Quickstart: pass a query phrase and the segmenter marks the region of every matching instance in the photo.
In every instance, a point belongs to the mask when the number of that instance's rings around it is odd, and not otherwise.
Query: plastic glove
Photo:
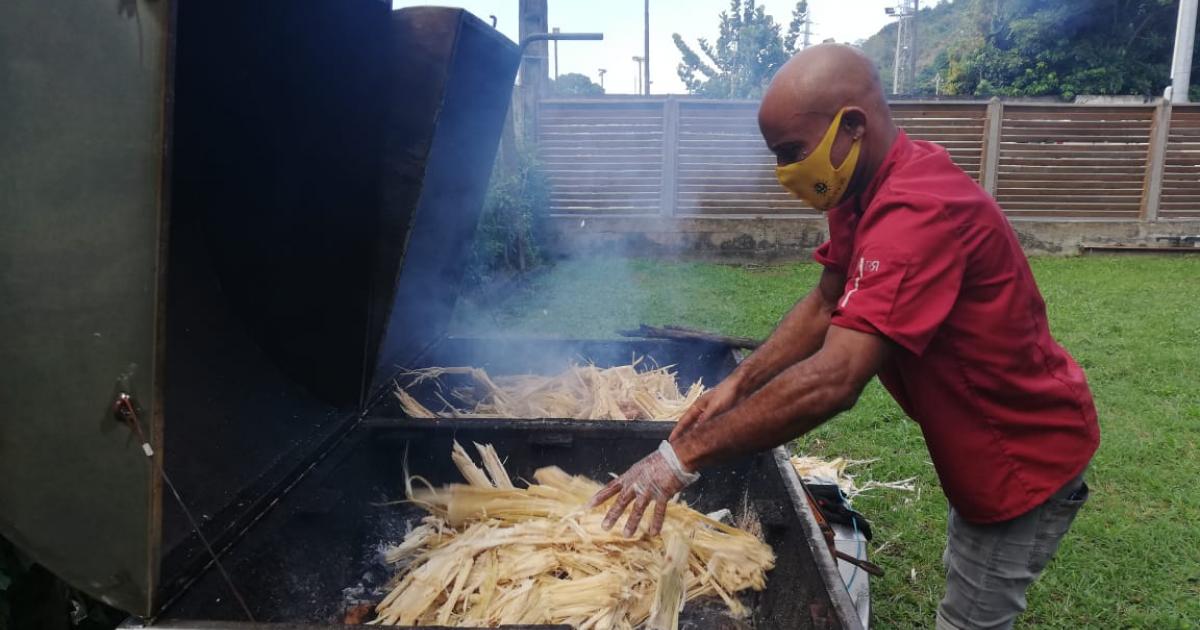
[[[602,525],[605,530],[611,529],[632,502],[632,506],[623,533],[630,538],[635,533],[646,509],[651,501],[655,501],[655,509],[646,534],[653,536],[660,532],[665,518],[668,501],[680,491],[700,478],[698,474],[685,471],[670,443],[663,440],[655,452],[644,458],[619,477],[600,490],[589,502],[589,508],[598,506],[613,496],[617,498],[607,513]]]

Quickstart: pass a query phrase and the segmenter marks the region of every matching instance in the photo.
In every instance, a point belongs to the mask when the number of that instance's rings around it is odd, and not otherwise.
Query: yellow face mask
[[[855,168],[859,154],[861,139],[855,139],[847,156],[840,166],[834,167],[831,160],[831,150],[845,109],[843,108],[836,115],[819,145],[802,160],[776,168],[777,177],[782,186],[820,211],[825,211],[839,202],[845,193]]]

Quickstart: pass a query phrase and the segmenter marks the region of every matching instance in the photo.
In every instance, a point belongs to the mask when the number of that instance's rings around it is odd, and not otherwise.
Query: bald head
[[[840,130],[831,153],[833,164],[841,164],[854,140],[862,140],[862,151],[850,191],[861,189],[878,168],[897,134],[877,72],[872,61],[855,48],[836,44],[821,44],[799,52],[783,65],[773,78],[763,98],[758,115],[760,130],[781,166],[804,158],[821,139],[838,112],[845,108]]]
[[[800,51],[783,65],[773,78],[764,97],[760,114],[785,116],[798,111],[835,112],[842,107],[849,105],[878,109],[886,104],[878,74],[872,61],[855,48],[837,44],[823,44]]]

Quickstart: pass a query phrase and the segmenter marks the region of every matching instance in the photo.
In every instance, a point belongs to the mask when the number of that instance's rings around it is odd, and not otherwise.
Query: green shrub
[[[514,150],[510,160],[499,157],[490,183],[472,251],[466,282],[468,288],[477,288],[500,279],[527,272],[539,266],[544,260],[545,218],[549,201],[549,186],[540,164],[534,155],[531,147],[525,146]]]

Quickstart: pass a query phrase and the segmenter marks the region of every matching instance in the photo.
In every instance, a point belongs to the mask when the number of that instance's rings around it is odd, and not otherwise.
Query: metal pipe
[[[536,33],[527,36],[521,40],[519,46],[523,55],[526,47],[535,42],[540,41],[596,41],[605,39],[603,33]]]
[[[558,45],[558,40],[554,39],[554,50],[553,54],[554,60],[554,78],[557,82],[559,78]],[[556,35],[560,34],[560,27],[554,27],[551,34]]]
[[[1171,76],[1172,76],[1171,99],[1172,103],[1185,103],[1189,102],[1190,77],[1194,46],[1197,16],[1197,0],[1181,0],[1179,7]]]

